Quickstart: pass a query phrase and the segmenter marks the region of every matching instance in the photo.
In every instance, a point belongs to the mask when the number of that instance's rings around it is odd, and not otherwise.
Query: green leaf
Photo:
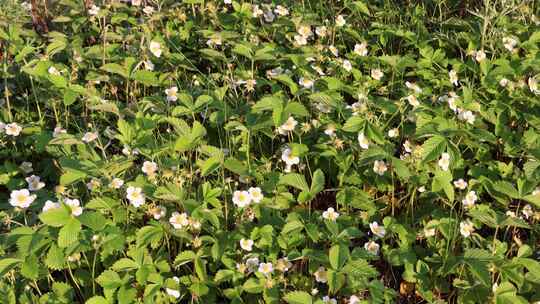
[[[60,208],[53,208],[41,213],[39,216],[40,220],[45,224],[49,226],[56,227],[60,227],[65,225],[69,222],[72,217],[70,211],[64,206],[60,206]]]
[[[137,70],[133,75],[133,79],[140,82],[145,85],[150,86],[155,86],[159,85],[159,82],[157,78],[156,73],[151,71],[145,70]]]
[[[310,294],[306,292],[302,291],[294,291],[287,293],[284,297],[284,299],[287,303],[292,304],[309,304],[313,303],[313,300]]]
[[[432,161],[436,159],[443,153],[447,146],[447,142],[445,138],[439,135],[435,135],[423,143],[422,148],[422,158],[424,162],[428,162]]]
[[[121,258],[121,259],[117,261],[113,264],[112,269],[116,271],[126,271],[133,270],[139,268],[139,265],[134,261],[128,258]]]
[[[454,202],[454,188],[452,182],[452,175],[450,171],[447,171],[437,170],[435,174],[435,176],[432,183],[432,191],[437,192],[441,190],[443,190],[450,202]]]
[[[192,261],[197,257],[196,253],[190,250],[186,251],[184,251],[178,254],[175,259],[174,262],[175,265],[178,266],[188,263]]]
[[[329,255],[329,259],[331,267],[336,270],[340,270],[347,261],[349,256],[349,251],[347,247],[342,245],[334,245],[330,250]]]
[[[304,226],[304,225],[301,221],[297,220],[292,220],[294,221],[288,222],[284,225],[282,230],[281,233],[285,235],[291,232],[299,233],[300,231]]]
[[[290,173],[280,177],[279,183],[282,184],[290,186],[303,191],[309,192],[310,189],[304,176],[297,173]]]
[[[78,240],[78,235],[81,229],[81,225],[80,221],[74,218],[72,218],[60,229],[58,237],[58,246],[62,248],[64,248],[69,246],[74,243]]]
[[[87,304],[109,304],[109,303],[104,297],[100,296],[93,296],[93,297],[89,299],[84,303]]]
[[[117,74],[127,79],[129,75],[128,76],[128,71],[122,66],[118,64],[114,63],[109,63],[100,67],[100,69],[105,71],[109,73]]]
[[[0,260],[0,276],[2,276],[8,272],[13,268],[17,266],[18,264],[22,262],[22,260],[21,259],[11,258],[5,258]]]
[[[343,131],[348,132],[358,132],[363,129],[365,124],[365,120],[362,117],[358,116],[352,116],[347,120],[342,128]]]
[[[321,169],[317,169],[314,173],[310,189],[310,194],[315,195],[323,190],[325,185],[325,177],[323,172]]]
[[[89,211],[86,211],[78,217],[78,219],[82,224],[83,225],[90,228],[95,231],[99,231],[103,229],[107,222],[107,220],[101,213]]]
[[[38,279],[39,273],[39,265],[37,257],[34,255],[29,255],[23,263],[21,267],[21,274],[26,278],[31,280],[35,280]]]
[[[96,280],[99,285],[105,289],[115,289],[121,286],[121,280],[119,274],[112,270],[105,270]]]
[[[51,269],[55,270],[59,270],[63,269],[66,261],[66,258],[62,249],[57,246],[57,245],[53,243],[50,247],[47,255],[45,260],[45,264]]]

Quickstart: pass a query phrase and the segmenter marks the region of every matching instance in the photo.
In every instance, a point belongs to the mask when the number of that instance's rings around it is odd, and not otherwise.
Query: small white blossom
[[[376,80],[381,80],[384,75],[382,71],[379,69],[372,69],[371,72],[371,77]]]
[[[166,88],[165,92],[167,96],[167,101],[172,102],[178,101],[176,100],[178,99],[177,96],[178,88],[175,86],[172,87],[167,89]]]
[[[153,176],[157,170],[158,168],[156,163],[154,162],[149,161],[145,161],[143,164],[141,169],[143,173],[144,173],[149,176]]]
[[[461,178],[453,182],[454,186],[458,189],[463,190],[467,188],[468,184],[464,179]]]
[[[22,126],[21,128],[17,123],[9,123],[4,126],[4,130],[6,135],[14,136],[15,137],[19,136],[22,130]]]
[[[369,253],[374,255],[378,255],[380,247],[380,245],[373,241],[369,241],[364,244],[364,249],[369,252]]]
[[[385,237],[386,231],[384,226],[379,226],[379,225],[376,221],[369,224],[371,232],[375,235],[381,238]]]
[[[131,186],[127,188],[126,193],[127,193],[126,197],[130,202],[131,204],[137,208],[141,206],[145,201],[145,197],[140,187],[135,187]]]
[[[311,89],[313,87],[314,83],[314,81],[310,79],[302,77],[301,76],[298,83],[303,87],[307,89]]]
[[[123,186],[124,182],[122,179],[118,178],[113,178],[109,185],[110,188],[117,189],[121,188]]]
[[[72,215],[76,216],[80,216],[82,214],[83,210],[83,209],[80,205],[80,201],[77,199],[71,199],[67,198],[63,200],[65,204],[70,207]]]
[[[95,5],[92,5],[90,9],[88,11],[89,14],[93,16],[97,15],[98,13],[99,15],[100,8]]]
[[[317,270],[314,274],[315,278],[316,281],[320,283],[326,283],[327,281],[327,272],[325,268],[321,266]]]
[[[373,168],[373,171],[379,175],[384,175],[384,174],[388,169],[388,168],[385,162],[381,160],[375,160]]]
[[[336,18],[335,22],[337,27],[343,27],[346,23],[346,21],[343,15],[338,15]]]
[[[169,288],[166,288],[166,293],[170,296],[174,298],[179,298],[180,296],[180,291],[178,290],[173,289]]]
[[[473,223],[468,219],[467,220],[460,222],[460,232],[462,236],[466,238],[468,237],[475,231]]]
[[[337,212],[335,212],[334,208],[330,207],[325,211],[323,212],[322,217],[325,219],[332,221],[337,221],[335,220],[339,217],[339,213]]]
[[[523,207],[522,212],[523,216],[527,219],[529,219],[534,213],[530,204],[528,204]]]
[[[357,137],[360,147],[363,149],[368,149],[369,147],[369,141],[367,137],[365,136],[363,132],[360,132],[358,135],[358,139]]]
[[[367,43],[365,42],[363,42],[359,44],[357,44],[359,43],[355,44],[354,50],[354,53],[360,56],[365,56],[368,54]]]
[[[456,71],[452,69],[453,70],[449,71],[449,75],[450,81],[454,86],[458,86],[459,82],[458,80],[458,76]]]
[[[154,12],[154,8],[151,6],[146,6],[143,8],[143,12],[147,15],[152,15]],[[158,55],[157,57],[159,57]]]
[[[181,229],[189,225],[189,219],[187,214],[185,213],[173,212],[169,220],[169,223],[176,229]]]
[[[36,195],[31,195],[28,189],[23,189],[19,190],[15,190],[11,192],[10,197],[9,203],[14,207],[17,207],[23,209],[28,208],[32,202],[36,199]]]
[[[352,67],[353,69],[351,62],[348,60],[344,60],[343,63],[343,68],[348,72],[352,71]]]
[[[151,41],[149,47],[150,51],[154,56],[159,58],[161,56],[162,52],[161,45],[160,43],[155,41]]]
[[[298,123],[294,118],[295,117],[290,116],[284,124],[277,128],[279,134],[284,135],[288,134],[288,132],[293,132]]]
[[[97,132],[86,132],[82,138],[82,141],[89,143],[97,139],[98,137],[98,136]]]
[[[249,252],[252,251],[252,246],[253,248],[254,241],[250,239],[246,239],[242,238],[240,241],[240,247],[244,250]]]
[[[31,175],[30,177],[25,178],[25,179],[28,184],[28,189],[31,191],[36,191],[45,187],[45,183],[43,182],[41,182],[40,177],[35,175]]]
[[[268,275],[272,273],[273,271],[273,267],[272,263],[260,263],[259,266],[258,271],[264,275]]]
[[[448,171],[449,169],[450,161],[450,157],[449,153],[445,153],[447,152],[443,153],[442,154],[438,162],[439,167],[444,171]]]
[[[47,200],[44,205],[42,209],[42,212],[45,212],[52,209],[59,208],[61,206],[60,203],[57,202],[53,202],[49,200]]]
[[[238,190],[233,193],[233,199],[232,199],[234,204],[241,208],[248,206],[251,202],[252,199],[251,196],[248,191],[238,191]]]
[[[258,187],[250,187],[248,190],[250,196],[252,201],[255,203],[260,203],[264,197],[262,193],[262,190]]]
[[[471,191],[469,192],[468,192],[462,202],[465,208],[469,208],[473,207],[478,199],[478,198],[475,191]]]
[[[388,137],[393,138],[397,138],[395,137],[399,136],[399,129],[395,128],[388,130]]]
[[[326,37],[328,33],[327,28],[326,26],[318,26],[317,28],[316,26],[315,33],[318,35],[316,36],[322,37]]]
[[[285,7],[281,5],[277,5],[275,9],[274,10],[275,13],[280,16],[285,16],[289,15],[289,10]]]

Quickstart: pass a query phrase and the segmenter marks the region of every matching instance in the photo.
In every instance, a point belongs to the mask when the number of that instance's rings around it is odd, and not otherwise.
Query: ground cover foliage
[[[532,303],[540,300],[539,226],[540,214],[540,34],[539,3],[534,1],[252,1],[74,1],[1,1],[0,15],[0,234],[0,303]]]

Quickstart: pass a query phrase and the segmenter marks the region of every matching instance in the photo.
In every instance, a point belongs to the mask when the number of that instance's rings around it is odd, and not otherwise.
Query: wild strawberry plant
[[[470,303],[531,303],[540,300],[539,226],[540,214],[540,26],[538,1],[466,1],[263,1],[91,1],[20,2],[3,0],[0,12],[1,103],[0,122],[0,299],[1,303]]]

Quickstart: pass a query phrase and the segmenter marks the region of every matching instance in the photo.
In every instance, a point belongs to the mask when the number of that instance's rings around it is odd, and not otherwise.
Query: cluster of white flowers
[[[246,191],[242,191],[238,190],[233,193],[233,197],[232,200],[235,205],[241,208],[243,208],[249,206],[252,202],[256,203],[260,203],[264,197],[263,193],[262,195],[262,190],[258,187],[251,187]]]

